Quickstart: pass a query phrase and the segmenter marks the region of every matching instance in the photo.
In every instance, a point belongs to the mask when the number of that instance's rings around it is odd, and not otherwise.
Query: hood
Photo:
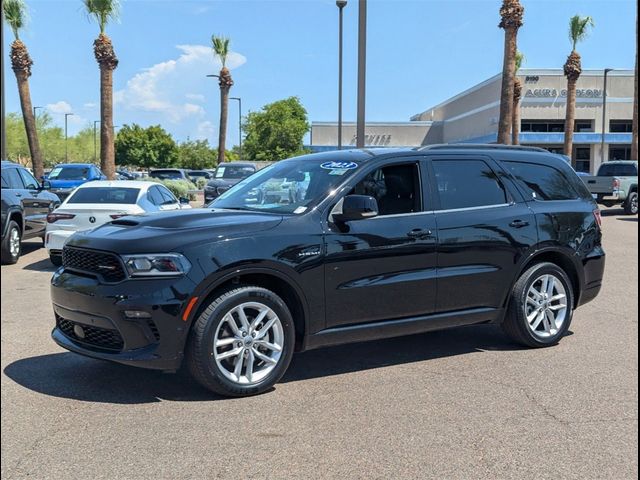
[[[50,183],[52,188],[74,188],[87,182],[87,180],[48,180]]]
[[[141,215],[123,217],[92,230],[79,232],[70,239],[66,244],[80,247],[111,251],[124,254],[131,253],[180,252],[192,244],[221,241],[234,236],[244,236],[273,228],[280,224],[283,217],[279,215],[255,212],[215,209],[192,209],[167,212],[158,212]]]

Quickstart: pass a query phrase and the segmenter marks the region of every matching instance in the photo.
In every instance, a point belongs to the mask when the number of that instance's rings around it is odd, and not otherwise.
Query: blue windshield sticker
[[[356,169],[358,166],[358,164],[354,162],[339,162],[334,161],[330,162],[326,162],[321,164],[321,168],[329,170],[343,169],[345,170]]]

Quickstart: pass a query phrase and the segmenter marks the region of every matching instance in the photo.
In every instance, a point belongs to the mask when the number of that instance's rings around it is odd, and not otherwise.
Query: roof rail
[[[436,144],[432,145],[428,145],[417,149],[418,151],[435,150],[460,149],[484,149],[507,150],[529,151],[550,153],[549,151],[540,147],[515,145],[491,144]]]

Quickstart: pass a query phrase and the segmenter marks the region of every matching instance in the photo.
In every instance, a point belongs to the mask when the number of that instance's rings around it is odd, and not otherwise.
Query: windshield
[[[51,180],[85,180],[89,179],[90,171],[89,167],[55,167],[50,173],[48,177]]]
[[[327,196],[341,183],[358,169],[359,164],[354,162],[323,162],[305,157],[288,160],[278,162],[262,170],[237,184],[214,201],[211,206],[217,208],[223,208],[262,211],[274,213],[302,214]]]
[[[93,187],[89,188],[80,188],[75,191],[67,201],[68,204],[94,204],[98,203],[113,204],[135,204],[137,200],[140,190],[136,188]]]
[[[153,178],[164,179],[183,179],[181,172],[178,170],[157,170],[149,173],[149,176]]]
[[[217,167],[215,174],[215,178],[234,179],[243,179],[251,175],[255,172],[255,168],[251,166],[243,166],[226,165]]]

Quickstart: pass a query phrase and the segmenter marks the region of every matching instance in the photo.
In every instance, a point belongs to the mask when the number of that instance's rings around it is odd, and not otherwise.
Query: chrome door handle
[[[514,228],[521,228],[529,226],[530,224],[529,222],[520,220],[513,220],[509,225]]]
[[[411,238],[422,239],[427,238],[432,236],[432,231],[427,229],[414,229],[407,233],[407,236]]]

